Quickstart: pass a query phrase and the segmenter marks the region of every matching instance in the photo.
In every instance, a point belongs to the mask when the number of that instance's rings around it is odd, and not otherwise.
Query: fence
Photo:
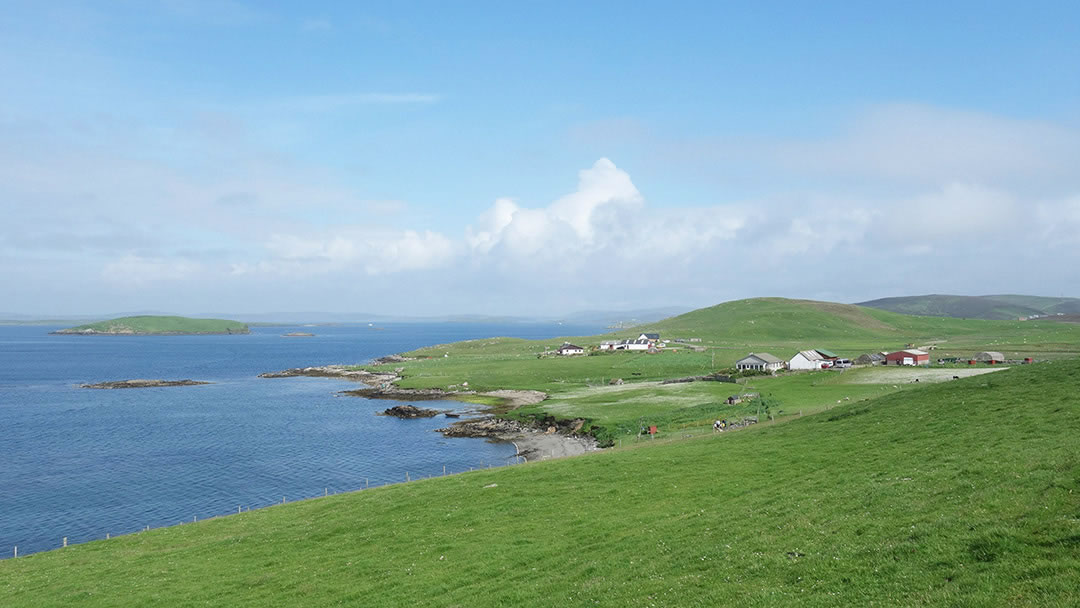
[[[441,474],[415,477],[408,471],[404,471],[404,480],[395,482],[391,481],[373,485],[369,483],[369,478],[364,478],[364,486],[350,489],[336,490],[332,495],[329,491],[329,487],[324,487],[323,495],[305,496],[288,502],[287,495],[283,495],[280,503],[276,502],[253,507],[255,511],[280,505],[324,498],[334,495],[353,493],[375,488],[398,485],[439,477],[489,469],[494,467],[489,463],[486,467],[482,466],[456,472],[450,471],[443,465]],[[181,521],[176,524],[154,527],[146,525],[136,531],[116,535],[106,532],[104,538],[91,538],[80,542],[92,542],[147,532],[154,529],[197,523],[199,519],[198,515],[193,515],[191,521]],[[238,505],[235,514],[231,511],[203,518],[203,521],[241,514],[252,510],[251,506]],[[497,467],[520,465],[527,462],[524,456],[514,455],[511,461]],[[0,557],[0,559],[15,559],[20,556],[19,545],[14,545],[11,557]],[[58,548],[68,548],[68,536],[62,536]],[[38,551],[32,551],[28,553],[24,551],[22,555],[27,555]],[[548,456],[554,455],[549,451]]]

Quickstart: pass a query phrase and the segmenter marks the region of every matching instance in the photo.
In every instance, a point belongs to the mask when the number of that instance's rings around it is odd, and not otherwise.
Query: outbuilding
[[[929,353],[916,349],[907,349],[890,353],[885,356],[885,365],[929,365]]]
[[[1002,353],[993,351],[986,351],[976,354],[973,358],[974,360],[983,363],[995,364],[1004,362],[1005,358]]]
[[[788,362],[788,369],[793,370],[817,370],[821,369],[826,360],[817,350],[808,350],[806,351],[801,351],[791,358]]]
[[[736,362],[736,369],[740,370],[775,371],[782,369],[784,366],[784,361],[768,353],[752,353]]]
[[[860,356],[855,360],[855,364],[860,365],[882,365],[885,361],[885,355],[878,353],[867,353]]]

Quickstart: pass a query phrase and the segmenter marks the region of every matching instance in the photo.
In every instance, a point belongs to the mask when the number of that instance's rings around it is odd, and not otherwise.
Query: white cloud
[[[106,263],[102,270],[101,275],[103,279],[111,283],[122,286],[140,286],[152,283],[180,281],[197,278],[205,269],[198,263],[183,259],[163,258],[148,258],[130,254],[117,260]]]

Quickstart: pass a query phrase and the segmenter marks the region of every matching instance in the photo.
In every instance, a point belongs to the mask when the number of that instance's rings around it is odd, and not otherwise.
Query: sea
[[[404,420],[375,414],[399,402],[339,395],[358,384],[340,379],[304,378],[260,379],[258,373],[315,365],[365,363],[375,358],[433,344],[498,336],[540,339],[601,333],[601,326],[555,324],[391,323],[381,324],[253,327],[250,335],[200,336],[81,336],[49,335],[61,326],[0,326],[0,559],[37,552],[73,544],[321,496],[479,468],[502,466],[516,462],[514,445],[469,438],[449,439],[434,431],[454,421],[444,417]],[[209,385],[107,390],[78,388],[80,384],[137,378],[210,381]],[[426,407],[464,411],[476,406],[451,401],[422,403]],[[314,337],[283,337],[289,332],[310,332]]]

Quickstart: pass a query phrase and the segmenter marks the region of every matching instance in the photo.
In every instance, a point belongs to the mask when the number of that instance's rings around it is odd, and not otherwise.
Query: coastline
[[[482,438],[513,444],[517,451],[516,456],[524,459],[528,462],[579,455],[599,449],[595,440],[591,436],[560,433],[556,427],[539,428],[515,421],[496,418],[496,413],[542,402],[548,395],[540,391],[507,389],[488,391],[448,391],[440,389],[414,389],[397,387],[393,384],[402,378],[396,372],[373,372],[349,369],[343,365],[327,365],[283,370],[259,374],[259,378],[318,377],[340,378],[364,383],[368,388],[340,391],[338,394],[374,399],[383,399],[399,401],[446,400],[467,401],[472,396],[500,399],[502,405],[484,412],[467,412],[478,415],[436,430],[446,437]],[[378,358],[373,365],[380,365],[408,360],[398,355]]]

